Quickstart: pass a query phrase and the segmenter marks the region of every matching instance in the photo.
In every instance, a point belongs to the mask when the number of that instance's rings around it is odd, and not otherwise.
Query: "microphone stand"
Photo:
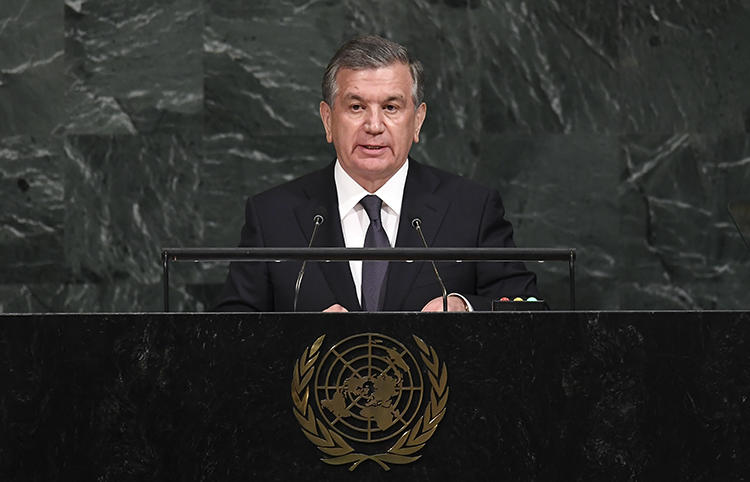
[[[435,264],[434,260],[430,260],[436,277],[442,291],[443,308],[443,312],[448,312],[448,304],[447,299],[448,297],[446,288],[440,276]],[[414,218],[411,223],[413,228],[417,231],[425,248],[429,248],[426,242],[426,240],[422,232],[421,227],[422,222],[420,218]]]
[[[295,291],[293,303],[293,312],[297,312],[297,305],[301,284],[302,279],[305,271],[307,260],[303,260],[302,265],[297,277],[295,285]],[[314,225],[309,244],[307,245],[309,249],[312,245],[314,240],[319,226],[324,222],[324,218],[321,214],[317,214],[313,217]]]

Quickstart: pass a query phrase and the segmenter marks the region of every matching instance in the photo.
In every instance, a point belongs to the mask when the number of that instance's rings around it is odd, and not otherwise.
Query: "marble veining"
[[[320,79],[328,59],[344,40],[360,32],[380,33],[405,44],[425,63],[428,113],[419,144],[411,151],[416,159],[471,177],[500,191],[520,246],[578,248],[578,307],[592,309],[740,309],[749,306],[750,255],[726,210],[728,202],[747,200],[750,181],[750,6],[744,0],[657,2],[634,0],[599,1],[443,0],[377,2],[178,0],[167,1],[7,0],[0,5],[0,205],[0,312],[149,311],[161,309],[159,251],[162,246],[233,246],[238,241],[245,197],[329,163],[334,158],[318,117]],[[210,306],[226,270],[218,265],[175,267],[171,301],[176,310],[202,310]],[[549,304],[559,309],[567,306],[567,265],[547,263],[533,266]]]

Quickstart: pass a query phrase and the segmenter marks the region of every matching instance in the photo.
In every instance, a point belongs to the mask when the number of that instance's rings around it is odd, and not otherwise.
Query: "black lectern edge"
[[[525,261],[568,261],[569,266],[570,310],[575,310],[575,270],[576,250],[572,248],[468,248],[464,247],[442,248],[352,248],[332,247],[302,248],[162,248],[163,286],[164,311],[169,313],[169,262],[230,261],[340,261],[363,260],[414,261],[489,261],[502,262]]]
[[[23,317],[29,318],[34,317],[96,317],[105,316],[126,317],[149,316],[166,317],[177,316],[201,317],[207,315],[228,315],[232,316],[256,314],[266,315],[295,316],[317,314],[323,314],[319,312],[236,312],[196,311],[176,312],[154,311],[135,311],[133,312],[8,312],[0,313],[0,318]],[[670,309],[656,310],[634,310],[630,309],[616,310],[557,310],[553,309],[542,311],[491,311],[477,310],[473,312],[429,312],[445,316],[469,316],[473,314],[495,314],[501,316],[511,313],[515,314],[526,313],[544,316],[545,313],[556,314],[568,314],[580,316],[591,315],[606,315],[612,313],[642,315],[702,313],[711,314],[729,314],[748,313],[748,309],[690,310],[674,310]],[[417,316],[426,312],[410,311],[388,311],[379,313]],[[344,312],[326,313],[326,315],[337,316],[365,315],[369,312],[354,311],[352,312]]]

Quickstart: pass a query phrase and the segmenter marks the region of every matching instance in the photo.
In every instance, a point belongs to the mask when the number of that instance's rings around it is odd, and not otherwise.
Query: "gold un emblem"
[[[306,348],[294,367],[291,388],[293,410],[305,436],[327,456],[320,460],[331,465],[350,464],[350,472],[367,459],[377,463],[385,470],[390,470],[389,464],[408,464],[422,457],[418,453],[432,436],[445,413],[449,390],[447,383],[447,368],[440,361],[434,349],[417,336],[413,336],[430,385],[426,388],[421,365],[408,349],[396,339],[378,333],[364,333],[345,338],[334,345],[318,360],[325,335],[321,336]]]

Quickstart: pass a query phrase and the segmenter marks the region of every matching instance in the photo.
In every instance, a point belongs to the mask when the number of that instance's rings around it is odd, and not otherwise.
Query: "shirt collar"
[[[334,177],[337,191],[339,212],[342,218],[355,208],[361,199],[368,194],[375,194],[382,199],[384,206],[389,208],[398,216],[400,216],[404,190],[408,169],[408,157],[403,166],[379,189],[374,193],[370,193],[367,191],[348,175],[341,165],[338,159],[335,164],[334,171]]]

